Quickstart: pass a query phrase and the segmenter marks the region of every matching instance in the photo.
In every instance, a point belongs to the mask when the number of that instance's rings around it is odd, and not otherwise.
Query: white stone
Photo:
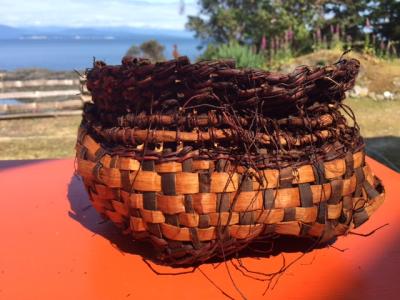
[[[368,96],[369,91],[367,87],[363,87],[358,85],[355,85],[352,92],[352,96],[355,97],[364,97]]]
[[[392,94],[390,91],[385,91],[383,94],[385,100],[393,100],[394,98],[393,92]]]
[[[377,94],[379,95],[376,95],[377,100],[384,100],[384,96],[381,94]]]

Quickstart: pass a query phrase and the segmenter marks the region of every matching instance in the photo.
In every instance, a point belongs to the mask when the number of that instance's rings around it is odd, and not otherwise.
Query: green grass
[[[76,138],[77,130],[81,117],[79,116],[73,116],[71,117],[43,118],[33,119],[25,119],[0,121],[0,160],[15,159],[59,158],[64,157],[74,157],[74,145]]]
[[[80,120],[79,116],[72,117],[45,118],[39,119],[28,119],[0,121],[0,159],[28,159],[74,157],[74,146],[77,130]],[[378,102],[367,98],[363,99],[348,99],[344,102],[351,107],[356,115],[362,134],[366,140],[368,154],[396,170],[400,170],[400,121],[399,117],[400,107],[400,101],[382,101]]]
[[[362,135],[365,139],[367,147],[367,154],[395,170],[400,172],[400,119],[399,115],[400,109],[400,101],[376,101],[365,98],[359,99],[348,99],[344,102],[351,107],[356,115],[357,121],[360,127]]]
[[[400,137],[400,121],[399,117],[400,107],[400,101],[377,101],[367,98],[359,98],[357,99],[353,98],[351,99],[347,99],[343,102],[351,107],[355,114],[358,122],[360,126],[362,135],[366,138],[388,136],[395,136]]]

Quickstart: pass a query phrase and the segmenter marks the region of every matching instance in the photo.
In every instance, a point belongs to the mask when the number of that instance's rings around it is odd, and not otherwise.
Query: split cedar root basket
[[[186,57],[154,64],[144,59],[125,57],[119,66],[110,66],[98,61],[87,73],[87,88],[91,92],[93,103],[86,103],[77,141],[77,171],[81,175],[93,205],[99,212],[136,240],[148,238],[159,252],[159,260],[168,265],[190,265],[202,263],[214,257],[224,257],[241,250],[253,241],[268,240],[283,235],[311,238],[320,243],[328,241],[364,223],[384,201],[384,188],[365,162],[364,143],[352,111],[343,103],[345,92],[353,87],[360,65],[355,59],[341,59],[333,65],[315,68],[302,66],[287,74],[248,69],[237,69],[231,60],[207,61],[191,64]]]

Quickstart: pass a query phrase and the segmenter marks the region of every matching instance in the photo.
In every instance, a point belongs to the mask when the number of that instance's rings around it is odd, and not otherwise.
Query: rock
[[[376,101],[377,99],[378,101],[377,96],[375,92],[371,92],[368,94],[368,98],[369,97],[374,100]]]
[[[376,94],[376,99],[379,100],[384,100],[384,96],[382,94],[378,94],[377,96]]]
[[[394,100],[394,95],[393,93],[389,91],[385,91],[383,94],[384,99],[387,100]]]
[[[364,97],[368,96],[369,91],[367,87],[364,87],[357,85],[356,84],[350,94],[351,97]]]

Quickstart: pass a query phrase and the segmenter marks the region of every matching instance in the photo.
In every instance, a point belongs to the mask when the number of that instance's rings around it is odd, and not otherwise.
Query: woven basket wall
[[[343,60],[334,65],[323,68],[301,68],[288,75],[252,70],[237,70],[230,61],[191,64],[184,58],[154,65],[147,61],[125,58],[121,66],[108,66],[99,62],[87,74],[87,87],[92,92],[93,102],[86,105],[77,140],[77,171],[82,177],[93,205],[97,211],[120,227],[124,233],[136,239],[150,239],[159,252],[161,260],[168,264],[193,264],[203,262],[215,256],[228,255],[241,250],[253,241],[279,235],[310,237],[322,242],[343,234],[367,221],[384,200],[384,189],[365,161],[364,144],[356,124],[350,126],[340,110],[345,91],[353,87],[359,64],[354,60]]]

